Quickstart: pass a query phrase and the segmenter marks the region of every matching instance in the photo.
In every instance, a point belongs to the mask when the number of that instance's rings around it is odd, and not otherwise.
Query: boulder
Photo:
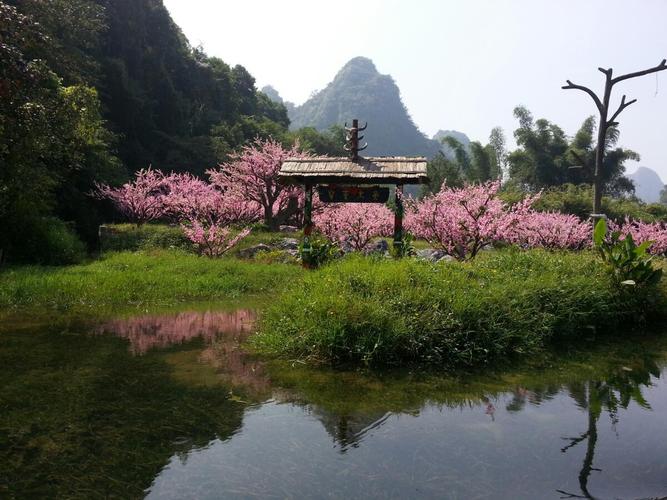
[[[382,239],[370,245],[363,250],[366,255],[375,254],[381,254],[383,255],[389,252],[389,246],[386,240]]]
[[[279,231],[282,232],[288,233],[297,232],[299,231],[299,228],[295,226],[287,225],[282,225],[279,227]]]
[[[284,238],[274,245],[277,248],[283,250],[293,250],[298,251],[299,245],[299,240],[295,238]]]
[[[444,251],[431,248],[421,249],[416,251],[416,257],[421,260],[425,260],[433,263],[443,261],[448,261],[453,259],[451,256],[447,255]]]
[[[239,256],[242,258],[249,259],[254,258],[257,253],[265,251],[271,251],[272,249],[271,247],[265,244],[260,243],[251,247],[244,249],[239,252]]]

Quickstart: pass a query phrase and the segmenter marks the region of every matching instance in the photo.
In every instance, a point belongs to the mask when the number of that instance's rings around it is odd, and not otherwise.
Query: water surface
[[[411,371],[376,373],[307,368],[300,363],[264,362],[248,354],[241,344],[251,334],[254,312],[246,309],[150,314],[92,322],[69,319],[39,326],[18,323],[0,330],[0,497],[58,496],[80,498],[352,498],[659,498],[667,495],[667,338],[647,335],[614,342],[600,341],[550,354],[511,371],[450,375]]]

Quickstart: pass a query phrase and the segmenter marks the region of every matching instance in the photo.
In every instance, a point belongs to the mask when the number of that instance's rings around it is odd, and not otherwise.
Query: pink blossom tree
[[[230,227],[218,222],[207,223],[203,223],[195,219],[182,223],[182,228],[187,238],[195,244],[201,254],[210,257],[219,257],[231,249],[251,232],[251,228],[246,228],[235,234],[232,231]]]
[[[550,249],[569,249],[576,250],[585,248],[591,245],[592,223],[584,222],[574,215],[555,212],[540,212],[533,210],[526,210],[516,215],[516,223],[503,234],[505,241],[530,248],[540,247]]]
[[[186,172],[185,174],[171,174],[167,179],[168,193],[165,197],[165,205],[170,216],[180,222],[184,233],[203,255],[211,257],[219,257],[231,249],[242,239],[250,233],[251,229],[247,228],[235,233],[231,228],[231,224],[246,223],[256,219],[258,215],[257,206],[240,198],[234,193],[223,193],[214,186],[199,179]]]
[[[308,156],[301,152],[297,143],[287,150],[278,142],[271,139],[264,140],[258,138],[250,145],[246,146],[238,153],[233,156],[230,162],[221,165],[219,169],[207,171],[213,184],[227,195],[256,204],[263,215],[264,222],[268,227],[275,229],[298,211],[303,195],[298,187],[285,185],[279,182],[278,175],[281,164],[288,158],[303,158]]]
[[[508,233],[514,230],[521,218],[529,209],[535,198],[529,197],[511,208],[496,196],[500,186],[498,182],[488,182],[483,184],[467,186],[463,188],[450,188],[444,185],[439,192],[414,203],[408,205],[405,227],[416,237],[421,238],[458,260],[473,259],[483,247],[496,241],[503,240]]]
[[[99,199],[110,199],[119,211],[139,226],[149,221],[158,219],[166,214],[165,196],[168,191],[168,182],[166,176],[160,171],[149,168],[140,170],[135,175],[135,179],[118,188],[114,188],[103,184],[97,184],[93,195]]]
[[[612,231],[618,231],[623,235],[631,234],[634,241],[639,244],[649,241],[652,242],[648,249],[649,252],[654,255],[663,255],[667,254],[667,224],[659,222],[650,223],[626,218],[623,223],[617,224],[610,222],[608,227]]]
[[[188,173],[170,174],[166,179],[168,193],[164,198],[167,213],[177,221],[197,219],[201,222],[210,221],[217,221],[229,224],[246,224],[258,220],[261,216],[258,205],[244,199],[236,193],[223,193],[213,185],[195,177]]]
[[[370,204],[342,203],[340,204],[327,204],[322,206],[320,210],[313,215],[313,221],[316,228],[330,240],[341,243],[348,242],[356,251],[364,250],[374,237],[391,235],[393,228],[393,213],[383,204]]]

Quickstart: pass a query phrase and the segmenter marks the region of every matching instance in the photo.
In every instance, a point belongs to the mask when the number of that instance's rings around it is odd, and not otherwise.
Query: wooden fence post
[[[403,201],[403,185],[397,185],[395,192],[395,214],[394,227],[393,244],[396,256],[403,256],[403,232],[402,225],[404,212]]]
[[[302,263],[304,267],[310,267],[311,265],[310,259],[312,250],[311,237],[313,227],[312,220],[312,185],[307,183],[304,187],[305,196],[304,207],[304,220],[303,218],[304,226],[303,231],[304,235],[302,251]]]

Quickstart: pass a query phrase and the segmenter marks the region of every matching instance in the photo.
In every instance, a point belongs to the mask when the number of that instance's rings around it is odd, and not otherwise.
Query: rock
[[[389,252],[389,246],[386,240],[380,240],[375,243],[367,247],[364,251],[365,255],[376,254],[384,254]]]
[[[339,246],[340,252],[343,254],[354,252],[354,248],[351,243],[347,240],[343,240],[345,241],[340,242],[338,246]]]
[[[298,232],[299,230],[300,229],[295,226],[286,225],[282,225],[279,227],[279,231],[287,233]]]
[[[274,245],[277,248],[283,250],[298,250],[299,246],[299,240],[295,238],[284,238]]]
[[[265,251],[271,251],[272,249],[271,247],[265,244],[259,244],[254,246],[244,249],[239,252],[239,256],[242,258],[249,259],[254,258],[257,253]]]
[[[431,248],[426,249],[421,249],[416,251],[416,257],[419,259],[428,261],[433,263],[446,260],[452,260],[452,256],[446,255],[444,251]]]

